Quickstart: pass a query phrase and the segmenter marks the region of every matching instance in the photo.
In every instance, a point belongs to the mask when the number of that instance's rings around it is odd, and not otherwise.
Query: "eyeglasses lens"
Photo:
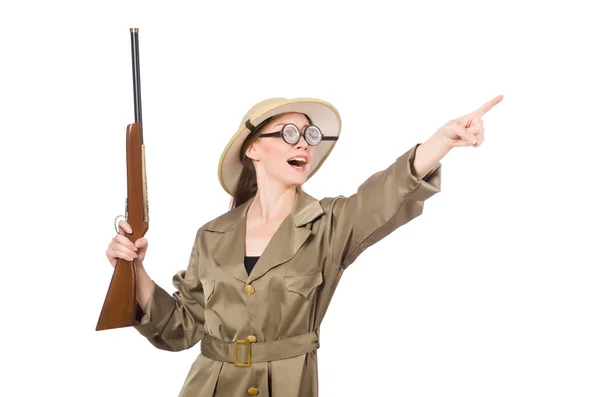
[[[321,133],[319,129],[315,126],[309,126],[305,131],[304,137],[308,144],[313,145],[317,145],[321,140]]]
[[[299,140],[299,132],[298,128],[294,125],[293,124],[289,124],[284,127],[282,133],[283,138],[287,143],[291,144],[296,144]]]

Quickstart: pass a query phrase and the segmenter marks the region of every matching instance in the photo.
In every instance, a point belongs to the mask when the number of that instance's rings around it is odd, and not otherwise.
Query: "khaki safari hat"
[[[328,102],[313,98],[270,98],[258,103],[251,108],[242,119],[240,126],[227,145],[222,154],[219,162],[218,173],[220,183],[227,193],[232,196],[242,170],[240,151],[245,140],[249,134],[264,126],[272,118],[283,113],[296,112],[305,114],[315,126],[319,128],[325,137],[339,137],[341,130],[341,118],[336,108]],[[336,140],[323,140],[315,146],[312,169],[306,180],[310,179],[321,166],[336,144]]]

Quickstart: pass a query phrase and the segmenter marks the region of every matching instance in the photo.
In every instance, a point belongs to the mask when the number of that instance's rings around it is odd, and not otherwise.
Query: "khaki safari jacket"
[[[172,351],[187,349],[201,342],[200,353],[190,369],[179,396],[184,397],[239,397],[253,395],[264,397],[318,397],[317,353],[319,328],[342,274],[363,251],[422,213],[425,200],[440,191],[441,164],[437,163],[422,179],[416,179],[411,170],[418,142],[386,169],[373,174],[350,196],[329,197],[317,200],[298,188],[292,212],[279,227],[249,276],[244,267],[246,213],[252,199],[207,223],[197,231],[187,269],[178,271],[172,279],[176,291],[171,295],[156,284],[143,314],[139,316],[135,328],[157,348]]]

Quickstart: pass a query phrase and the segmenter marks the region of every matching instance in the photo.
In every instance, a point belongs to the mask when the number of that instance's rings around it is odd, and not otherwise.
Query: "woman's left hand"
[[[456,147],[469,146],[479,147],[484,142],[484,130],[482,117],[497,104],[502,101],[504,96],[500,95],[486,103],[478,109],[461,117],[450,121],[445,124],[436,132],[444,138],[450,148]]]

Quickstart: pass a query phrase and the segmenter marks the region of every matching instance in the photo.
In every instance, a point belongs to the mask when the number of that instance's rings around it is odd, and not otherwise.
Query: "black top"
[[[245,256],[244,258],[244,262],[248,276],[251,272],[253,268],[257,262],[259,258],[259,256]]]

